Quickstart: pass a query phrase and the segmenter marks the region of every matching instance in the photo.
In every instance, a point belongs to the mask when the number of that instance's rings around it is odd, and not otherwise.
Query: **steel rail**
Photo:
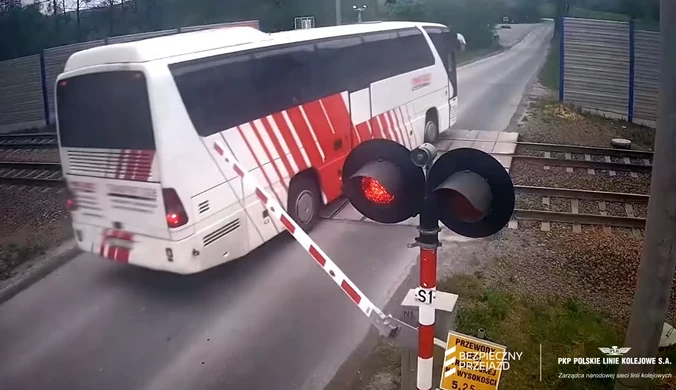
[[[646,173],[651,173],[652,169],[652,165],[627,164],[625,163],[606,162],[566,159],[530,156],[520,155],[512,155],[513,160],[528,162],[532,162],[544,165],[553,166],[558,166],[573,167],[593,169],[607,170],[626,171]]]
[[[57,149],[58,145],[57,138],[55,133],[37,133],[33,134],[27,133],[23,133],[19,134],[0,134],[0,149]]]
[[[644,228],[646,220],[643,218],[602,215],[588,214],[578,214],[562,212],[534,210],[514,209],[514,215],[517,219],[524,220],[556,222],[591,225],[613,226],[631,228]]]
[[[615,202],[634,203],[647,203],[649,200],[649,195],[645,194],[641,194],[614,192],[610,192],[586,190],[561,188],[527,186],[515,185],[514,187],[516,192],[552,197],[575,199],[598,200]]]
[[[600,148],[594,147],[571,145],[552,144],[528,142],[517,142],[517,146],[544,151],[568,153],[604,155],[618,157],[653,158],[653,152],[627,149]]]

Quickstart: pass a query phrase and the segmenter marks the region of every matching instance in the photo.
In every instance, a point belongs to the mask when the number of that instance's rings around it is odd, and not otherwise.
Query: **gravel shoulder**
[[[14,276],[21,265],[36,257],[44,254],[48,249],[58,245],[72,237],[72,232],[70,216],[65,207],[66,197],[65,191],[57,188],[46,188],[0,185],[0,280],[6,280]],[[0,160],[54,162],[58,162],[58,153],[52,150],[15,151],[0,151]]]

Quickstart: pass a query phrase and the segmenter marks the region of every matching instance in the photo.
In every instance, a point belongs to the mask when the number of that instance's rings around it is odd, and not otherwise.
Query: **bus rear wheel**
[[[305,174],[296,177],[291,181],[289,191],[287,210],[289,214],[302,229],[307,232],[313,229],[319,220],[319,213],[321,206],[321,193],[316,179],[311,174]]]
[[[436,140],[439,134],[438,126],[433,116],[428,114],[426,119],[424,133],[424,141],[428,143],[434,143]]]

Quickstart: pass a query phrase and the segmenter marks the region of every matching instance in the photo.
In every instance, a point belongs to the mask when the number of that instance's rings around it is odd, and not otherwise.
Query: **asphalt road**
[[[322,389],[368,332],[369,324],[360,312],[288,235],[281,235],[246,257],[203,274],[186,277],[158,273],[111,263],[87,254],[81,255],[27,290],[0,306],[0,386],[3,390],[144,389],[256,389],[297,390]],[[404,247],[415,235],[415,228],[326,220],[311,235],[366,294],[379,306],[384,306],[413,267],[416,257],[415,251]],[[509,122],[524,89],[544,56],[548,28],[537,26],[533,34],[507,52],[459,69],[461,109],[458,127],[495,130]]]
[[[532,28],[519,43],[509,49],[497,55],[462,67],[458,70],[459,116],[455,128],[462,129],[487,130],[502,131],[507,127],[521,100],[527,86],[537,75],[537,70],[542,64],[546,56],[546,49],[552,37],[553,31],[553,23],[547,23],[538,25],[516,26],[514,30],[499,30],[500,34],[505,34],[506,38],[501,40],[513,45],[515,37],[522,37],[528,27]]]

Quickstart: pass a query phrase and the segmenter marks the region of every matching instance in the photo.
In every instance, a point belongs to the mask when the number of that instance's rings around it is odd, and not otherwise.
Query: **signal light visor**
[[[493,196],[490,186],[482,177],[475,173],[467,171],[463,171],[454,174],[442,183],[435,191],[437,195],[438,203],[441,208],[448,207],[453,215],[462,222],[473,223],[480,221],[489,213]]]

